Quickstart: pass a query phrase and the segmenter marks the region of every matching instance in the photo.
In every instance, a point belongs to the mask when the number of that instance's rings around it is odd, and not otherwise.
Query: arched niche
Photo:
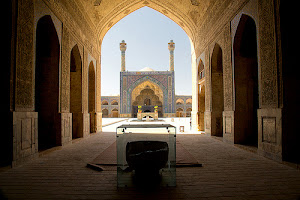
[[[60,129],[61,123],[60,123],[58,114],[59,108],[59,73],[60,51],[60,46],[58,36],[54,25],[52,19],[50,15],[46,15],[39,20],[37,24],[36,33],[36,46],[35,87],[35,109],[38,113],[38,143],[39,151],[47,149],[61,144],[61,134]]]
[[[72,137],[73,139],[81,137],[83,137],[83,129],[82,108],[82,59],[79,50],[78,45],[76,45],[72,48],[70,58],[70,111],[72,114]]]
[[[224,110],[224,102],[223,71],[223,59],[222,50],[220,46],[216,43],[213,50],[211,58],[211,83],[212,101],[212,105],[211,122],[212,120],[211,129],[211,135],[216,136],[222,137],[223,135],[223,120],[222,113]]]
[[[240,19],[236,32],[234,39],[233,49],[234,57],[234,76],[235,98],[235,122],[234,129],[235,133],[234,138],[234,142],[237,143],[252,145],[257,146],[258,140],[257,110],[259,107],[258,82],[257,40],[257,31],[255,22],[250,16],[243,14]]]

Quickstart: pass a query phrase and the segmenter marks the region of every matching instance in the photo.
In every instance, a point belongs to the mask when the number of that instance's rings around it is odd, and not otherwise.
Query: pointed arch
[[[109,116],[109,112],[107,108],[103,108],[105,109],[102,109],[102,117],[104,118],[108,118]]]
[[[82,61],[78,46],[77,44],[72,48],[70,58],[70,111],[72,114],[72,137],[73,139],[81,137],[83,137],[83,122],[81,114],[82,112]]]
[[[164,85],[160,83],[160,82],[153,78],[148,76],[146,76],[138,80],[133,84],[132,84],[128,90],[130,94],[130,96],[129,103],[130,101],[132,105],[132,98],[133,90],[138,87],[137,86],[142,84],[149,83],[149,85],[150,85],[154,86],[152,87],[159,91],[159,96],[162,101],[163,104],[167,102],[167,101],[168,100],[163,98],[167,96],[167,90]]]
[[[35,109],[38,113],[38,146],[39,150],[44,150],[61,144],[61,132],[56,130],[60,130],[60,123],[58,114],[59,104],[59,73],[60,51],[60,46],[58,36],[54,25],[52,19],[50,15],[46,15],[40,19],[37,23],[36,34],[36,51],[35,84]]]
[[[105,22],[102,26],[97,26],[97,31],[98,39],[99,37],[101,42],[105,35],[111,27],[128,15],[137,10],[144,7],[148,7],[164,15],[179,25],[186,33],[191,40],[191,46],[194,47],[194,46],[193,42],[196,35],[196,31],[197,31],[195,22],[188,16],[183,13],[182,12],[182,11],[171,5],[163,2],[155,1],[140,1],[136,0],[130,3],[126,2],[124,2],[121,6],[120,4],[120,9],[116,9],[112,11],[109,15],[107,15],[105,19],[106,24]]]
[[[132,86],[129,90],[131,94],[130,101],[131,109],[132,116],[135,116],[137,112],[137,106],[139,105],[148,106],[147,109],[153,110],[154,108],[152,107],[157,106],[158,106],[158,113],[161,118],[163,115],[163,111],[164,103],[166,102],[164,94],[165,94],[161,87],[157,84],[152,81],[149,81],[150,77],[145,77],[138,81],[134,84],[135,86],[132,90]],[[153,80],[157,82],[154,78]]]
[[[204,64],[201,58],[200,61],[198,65],[198,71],[197,69],[198,73],[198,81],[200,81],[203,77],[204,79],[204,72],[205,74],[204,69]]]
[[[111,103],[111,105],[118,105],[120,103],[116,100],[112,100]]]
[[[96,78],[95,69],[93,61],[91,61],[89,65],[88,72],[88,109],[90,116],[90,132],[93,133],[96,131],[96,115],[95,111],[96,111],[95,107],[96,103]]]
[[[101,104],[102,105],[108,105],[108,101],[107,100],[103,100]]]
[[[198,88],[198,103],[199,101],[198,106],[198,129],[199,131],[203,131],[205,130],[204,123],[205,104],[205,85],[200,85],[199,83]]]
[[[184,104],[184,100],[180,98],[176,100],[176,105],[183,105]]]
[[[223,119],[222,115],[224,110],[224,104],[223,73],[223,55],[222,50],[219,44],[217,43],[216,43],[213,50],[211,58],[211,79],[212,95],[212,112],[211,117],[212,123],[211,130],[211,134],[215,136],[223,136]]]
[[[235,122],[234,129],[235,133],[234,140],[235,143],[249,144],[252,145],[257,146],[258,140],[258,131],[257,110],[259,107],[258,84],[258,69],[257,46],[257,30],[255,22],[249,15],[242,14],[240,21],[235,34],[233,46],[234,58],[234,76],[235,98]]]

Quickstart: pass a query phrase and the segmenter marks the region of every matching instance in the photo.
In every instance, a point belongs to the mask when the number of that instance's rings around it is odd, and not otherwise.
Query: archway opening
[[[299,76],[294,67],[294,63],[297,63],[295,55],[294,41],[296,40],[294,33],[294,27],[289,25],[290,20],[293,16],[291,7],[292,5],[285,1],[281,1],[279,10],[280,14],[280,31],[281,39],[282,73],[283,96],[282,123],[282,147],[283,151],[282,154],[283,160],[296,163],[300,163],[300,144],[299,146],[300,139],[300,135],[298,131],[294,131],[299,129],[298,121],[300,110],[299,101],[300,103],[300,93],[296,91],[296,87],[300,85],[300,81]]]
[[[198,66],[198,78],[197,76],[198,84],[198,131],[205,131],[204,122],[205,104],[205,90],[204,73],[204,64],[202,60],[200,59]]]
[[[102,109],[102,117],[104,118],[108,118],[109,116],[109,114],[108,109],[104,108],[106,109]]]
[[[204,121],[205,105],[205,86],[200,84],[198,86],[198,130],[201,131],[205,131]]]
[[[192,108],[187,108],[186,111],[186,117],[191,117],[191,114]]]
[[[39,151],[47,149],[61,144],[61,137],[59,115],[58,111],[59,91],[59,69],[60,47],[58,36],[52,20],[50,16],[46,15],[39,20],[37,24],[36,37],[36,58],[35,81],[35,108],[38,113],[38,147]]]
[[[183,109],[181,108],[177,108],[176,111],[176,117],[183,117]]]
[[[244,144],[250,145],[257,146],[258,140],[257,110],[259,107],[258,82],[258,72],[257,53],[257,49],[256,26],[254,20],[250,17],[243,14],[240,20],[234,39],[234,70],[235,92],[235,121],[234,132],[235,130],[234,142]]]
[[[80,53],[77,45],[75,45],[72,49],[71,53],[70,70],[70,111],[72,114],[72,137],[73,139],[83,137],[83,125],[82,104],[82,61]]]
[[[139,93],[138,95],[133,93],[132,97],[136,96],[135,99],[133,99],[132,109],[133,111],[132,115],[135,116],[137,115],[138,107],[139,106],[141,106],[142,112],[154,112],[155,106],[158,106],[158,115],[161,116],[162,116],[162,103],[160,100],[160,98],[157,93],[156,93],[152,90],[154,89],[146,88],[140,91],[137,86],[134,91],[140,92]]]
[[[118,108],[117,110],[116,108],[112,110],[112,112],[111,117],[114,118],[118,118],[119,116]]]
[[[223,135],[223,119],[222,115],[224,110],[224,102],[223,81],[223,68],[222,51],[221,47],[217,44],[215,44],[212,55],[211,60],[211,72],[212,102],[211,123],[212,123],[211,130],[211,135],[214,136],[222,137]]]
[[[90,116],[90,133],[92,133],[96,132],[96,118],[95,105],[96,101],[95,96],[96,98],[95,89],[96,88],[95,81],[95,68],[93,62],[91,61],[89,65],[88,74],[88,109]]]
[[[136,117],[137,109],[133,108],[134,98],[131,98],[132,86],[133,78],[127,79],[127,77],[121,80],[120,73],[113,73],[121,70],[121,55],[119,50],[120,42],[126,40],[126,63],[125,72],[134,72],[138,75],[146,72],[140,72],[141,69],[148,67],[158,67],[154,70],[158,74],[162,71],[168,71],[169,67],[169,58],[168,42],[173,39],[176,44],[175,57],[175,69],[176,73],[174,73],[175,78],[159,81],[162,83],[166,82],[165,87],[169,87],[168,82],[172,82],[171,86],[181,88],[176,90],[176,95],[191,95],[192,91],[191,82],[192,78],[191,71],[187,71],[185,67],[191,65],[191,50],[195,54],[194,48],[189,45],[193,45],[193,41],[189,38],[191,31],[187,31],[190,27],[186,26],[182,23],[179,25],[174,23],[179,16],[164,15],[158,11],[156,7],[152,8],[151,4],[140,8],[134,7],[134,10],[130,9],[131,14],[123,16],[121,21],[113,21],[108,32],[105,31],[98,33],[105,36],[101,42],[101,65],[103,66],[101,76],[101,92],[103,96],[113,96],[113,94],[120,94],[120,116],[132,117]],[[174,116],[176,112],[175,101],[175,90],[164,90],[165,97],[161,100],[163,107],[158,107],[159,117],[168,116]],[[138,33],[137,37],[131,30],[139,24],[142,20],[147,20],[147,27],[138,29]],[[168,23],[176,26],[167,29],[164,25],[160,25],[160,21],[168,20]],[[156,16],[146,19],[143,18],[152,12]],[[151,34],[143,33],[150,28]],[[131,24],[126,22],[131,20],[135,22]],[[151,102],[145,103],[148,105],[155,105]],[[123,24],[126,24],[126,28],[122,29]],[[169,92],[172,99],[168,100]],[[177,29],[180,29],[180,34],[177,34]],[[182,49],[182,43],[186,43]],[[117,33],[122,35],[116,37]],[[114,85],[116,89],[109,89],[113,87]],[[182,64],[187,61],[189,64]],[[173,84],[174,79],[177,84]],[[124,91],[119,92],[120,88]],[[138,16],[134,20],[134,16]],[[108,56],[106,52],[110,52]],[[154,30],[157,33],[152,33]],[[166,34],[161,33],[166,31]],[[115,55],[115,58],[110,57]],[[110,76],[105,75],[110,73]],[[115,84],[120,82],[120,85]],[[178,44],[176,41],[178,37]],[[159,43],[159,45],[152,45]]]

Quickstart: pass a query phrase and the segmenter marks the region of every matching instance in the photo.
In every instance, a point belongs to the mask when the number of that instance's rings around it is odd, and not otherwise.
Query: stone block
[[[208,135],[211,135],[211,122],[212,124],[211,119],[211,113],[210,111],[206,111],[204,114],[205,129],[205,133]]]
[[[65,145],[70,143],[72,140],[72,113],[60,113],[61,123],[61,145]]]
[[[224,123],[223,130],[223,141],[229,143],[233,144],[234,142],[234,111],[224,111],[223,114],[223,125]]]
[[[13,112],[13,157],[12,166],[16,166],[34,158],[38,156],[38,113],[36,112]]]
[[[281,161],[282,159],[282,110],[278,108],[279,109],[273,109],[269,108],[271,109],[258,109],[258,153],[261,155],[265,156],[274,160]]]

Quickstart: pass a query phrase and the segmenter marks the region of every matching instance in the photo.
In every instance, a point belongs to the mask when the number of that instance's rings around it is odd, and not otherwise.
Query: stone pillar
[[[125,67],[125,52],[127,47],[127,43],[126,45],[125,40],[122,40],[121,44],[120,42],[121,57],[121,72],[124,72],[126,68]]]
[[[257,112],[258,118],[258,153],[275,160],[282,160],[282,114],[282,110],[278,106],[278,96],[279,92],[278,87],[278,61],[277,63],[278,56],[276,53],[276,28],[274,8],[274,1],[268,0],[258,0],[258,14],[259,18],[258,29],[258,60],[260,76],[259,84],[260,82],[260,108]]]
[[[170,69],[168,70],[173,71],[174,71],[174,54],[175,44],[172,39],[171,41],[170,39],[170,43],[168,43],[168,48],[170,52],[169,61]]]

